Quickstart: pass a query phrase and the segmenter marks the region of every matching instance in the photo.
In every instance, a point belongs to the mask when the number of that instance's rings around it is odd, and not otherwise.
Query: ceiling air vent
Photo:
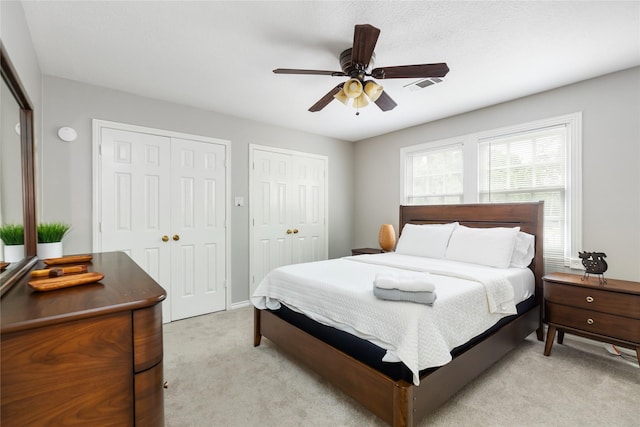
[[[443,79],[434,77],[435,78],[428,78],[420,80],[414,82],[404,86],[406,88],[413,91],[425,88],[434,84],[438,83],[442,81],[442,80]]]

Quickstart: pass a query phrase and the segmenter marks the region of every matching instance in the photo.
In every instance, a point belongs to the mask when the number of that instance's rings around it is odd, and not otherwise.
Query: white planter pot
[[[57,258],[62,257],[63,253],[62,242],[55,242],[51,243],[37,243],[37,254],[39,259]]]
[[[24,245],[4,245],[4,261],[9,263],[21,261],[25,258],[25,249]]]

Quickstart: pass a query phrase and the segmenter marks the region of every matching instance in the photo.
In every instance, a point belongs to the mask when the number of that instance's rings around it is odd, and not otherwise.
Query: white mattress
[[[347,332],[369,341],[386,350],[383,360],[389,362],[401,361],[412,371],[414,384],[419,384],[419,370],[444,365],[451,360],[450,351],[488,329],[502,318],[515,313],[515,304],[534,294],[534,277],[529,269],[499,269],[443,260],[439,260],[389,253],[372,255],[365,255],[280,267],[269,273],[257,287],[250,301],[258,308],[278,309],[282,303],[318,322]],[[432,306],[408,302],[380,300],[373,295],[373,282],[376,272],[399,269],[430,272],[436,286],[437,299]]]

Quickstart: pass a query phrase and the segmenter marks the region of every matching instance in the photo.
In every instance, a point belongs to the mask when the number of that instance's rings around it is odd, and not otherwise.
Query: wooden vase
[[[387,252],[391,251],[395,248],[396,240],[396,236],[394,228],[392,224],[383,224],[380,228],[378,237],[378,241],[380,246],[383,251]]]

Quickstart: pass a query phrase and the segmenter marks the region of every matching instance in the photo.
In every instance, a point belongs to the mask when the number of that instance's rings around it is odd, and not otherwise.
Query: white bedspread
[[[450,351],[491,327],[501,318],[516,312],[513,287],[510,282],[510,277],[519,277],[512,282],[524,281],[533,283],[533,275],[529,269],[519,269],[519,274],[514,276],[513,269],[504,270],[449,261],[386,253],[377,255],[365,255],[280,267],[269,273],[257,287],[251,299],[254,306],[261,309],[278,309],[282,303],[320,323],[345,331],[376,344],[387,351],[382,361],[393,362],[401,361],[412,371],[414,384],[419,384],[419,371],[426,368],[441,366],[451,361]],[[380,300],[373,295],[372,286],[376,273],[390,269],[429,271],[436,284],[437,299],[432,306],[408,302]],[[527,293],[518,292],[523,300]],[[523,280],[521,276],[531,276]]]

